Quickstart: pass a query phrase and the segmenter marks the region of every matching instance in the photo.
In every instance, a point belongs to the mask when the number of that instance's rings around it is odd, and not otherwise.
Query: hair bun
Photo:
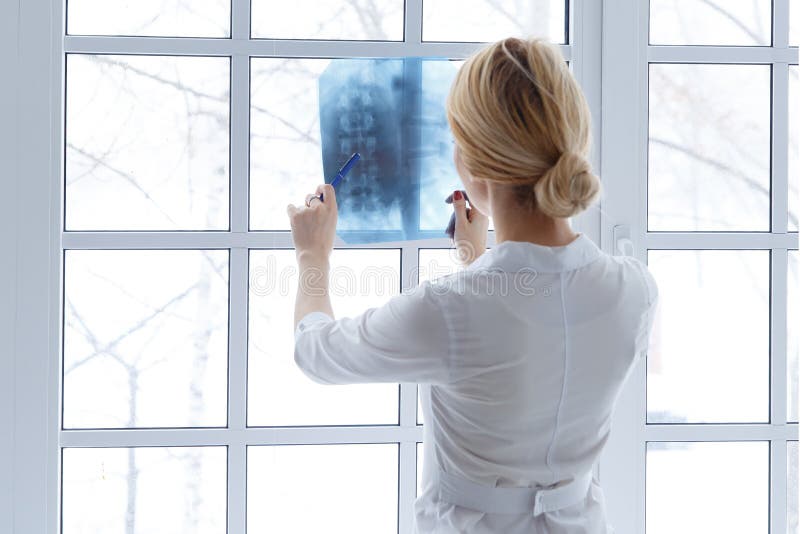
[[[598,177],[591,172],[591,166],[585,157],[572,151],[565,151],[559,157],[555,164],[542,175],[534,184],[534,191],[538,208],[548,216],[565,218],[570,217],[584,210],[595,200],[600,190],[600,183]]]

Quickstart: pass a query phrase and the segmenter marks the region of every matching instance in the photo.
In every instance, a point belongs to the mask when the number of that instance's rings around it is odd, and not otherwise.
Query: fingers
[[[335,189],[332,185],[328,184],[322,184],[317,187],[316,192],[317,195],[320,195],[325,203],[333,206],[337,206]]]
[[[472,205],[468,208],[467,213],[468,221],[473,222],[484,220],[488,220],[488,216],[482,212]]]
[[[462,191],[457,190],[452,193],[452,202],[456,219],[456,223],[460,222],[464,222],[468,221],[467,213],[466,200]]]
[[[305,198],[305,203],[306,207],[311,207],[315,206],[314,201],[319,201],[321,200],[318,195],[312,194],[307,194]]]
[[[290,218],[294,216],[294,214],[298,211],[298,207],[290,203],[287,207],[287,214]]]
[[[452,193],[446,197],[445,201],[447,204],[451,204],[453,199],[453,193]],[[465,200],[469,201],[469,200],[468,196],[465,190],[460,190],[463,196]]]
[[[445,230],[445,234],[451,239],[454,239],[456,219],[455,214],[456,213],[452,213],[448,224]]]

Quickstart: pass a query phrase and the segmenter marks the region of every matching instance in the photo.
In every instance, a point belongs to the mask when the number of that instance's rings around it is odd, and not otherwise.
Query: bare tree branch
[[[719,170],[744,183],[755,191],[764,195],[768,200],[770,197],[770,190],[757,181],[751,178],[737,169],[718,161],[699,152],[673,142],[658,138],[650,137],[649,142],[663,146],[672,150],[678,151],[694,159]],[[790,222],[797,224],[797,218],[790,214]]]
[[[93,56],[92,59],[97,62],[109,64],[147,78],[164,84],[192,95],[198,98],[208,99],[223,103],[227,105],[228,101],[227,95],[219,96],[213,95],[196,90],[181,83],[171,80],[162,77],[132,66],[124,62],[111,59],[104,56]],[[294,124],[265,108],[251,104],[251,109],[257,112],[262,113],[270,117],[279,122],[283,125],[299,134],[303,139],[315,145],[319,145],[319,140],[315,139],[295,126]]]
[[[96,347],[93,353],[75,362],[65,370],[65,374],[67,374],[90,360],[100,354],[108,354],[123,340],[128,336],[143,328],[170,306],[184,298],[196,288],[197,284],[194,284],[170,299],[162,305],[154,309],[152,313],[146,317],[140,320],[124,332],[105,345]]]
[[[759,35],[753,32],[747,25],[734,15],[711,0],[700,0],[700,1],[719,13],[732,22],[743,31],[757,43],[762,44],[766,44]]]
[[[113,167],[101,159],[85,150],[71,143],[67,143],[67,147],[72,150],[85,157],[97,165],[106,169],[118,176],[122,178],[143,195],[145,199],[152,203],[165,218],[178,227],[178,223],[173,219],[168,214],[148,192],[143,189],[138,183],[134,177],[124,172]]]

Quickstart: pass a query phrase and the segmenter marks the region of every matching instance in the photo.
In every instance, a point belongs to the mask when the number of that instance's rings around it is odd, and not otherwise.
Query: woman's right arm
[[[369,309],[357,317],[334,319],[325,313],[313,312],[300,319],[295,332],[295,362],[307,376],[318,383],[341,384],[384,382],[447,383],[450,379],[449,356],[449,333],[437,299],[438,295],[426,282],[411,291],[394,297],[381,307]]]

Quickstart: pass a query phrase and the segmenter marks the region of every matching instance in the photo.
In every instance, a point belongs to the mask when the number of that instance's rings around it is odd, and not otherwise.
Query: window
[[[203,533],[281,531],[410,532],[422,452],[415,383],[323,387],[306,378],[294,365],[291,311],[298,278],[284,206],[298,202],[324,178],[325,125],[323,84],[334,68],[357,69],[373,57],[402,58],[420,56],[450,60],[452,72],[480,42],[509,34],[542,34],[559,44],[596,107],[600,72],[591,68],[582,40],[598,33],[595,12],[560,0],[525,2],[476,0],[465,4],[432,0],[359,2],[304,0],[287,4],[256,0],[109,2],[70,0],[65,3],[63,46],[63,226],[59,227],[63,249],[63,370],[58,467],[63,534],[125,528],[137,533],[156,523]],[[339,246],[332,257],[332,298],[338,315],[356,315],[419,282],[455,268],[443,231],[448,215],[443,198],[458,186],[457,177],[437,169],[422,169],[446,177],[421,186],[416,225],[423,239],[391,245]],[[421,74],[446,89],[432,63],[421,64]],[[575,223],[596,234],[596,211]],[[86,512],[100,501],[104,513]]]
[[[631,25],[650,30],[618,40],[607,38],[604,65],[615,60],[620,66],[604,76],[604,91],[637,103],[626,119],[614,117],[624,109],[612,99],[604,99],[604,131],[603,173],[607,194],[603,232],[611,240],[630,232],[638,256],[647,262],[660,288],[660,301],[647,361],[636,368],[620,400],[605,466],[625,475],[608,482],[610,513],[614,526],[626,532],[724,531],[737,532],[797,532],[796,475],[786,478],[787,463],[796,466],[797,414],[797,331],[791,318],[797,302],[797,156],[796,119],[797,49],[790,46],[789,1],[754,0],[725,2],[652,0],[611,8],[604,23],[605,36]],[[634,186],[623,177],[627,172],[637,177]]]
[[[611,254],[626,236],[657,277],[663,295],[651,355],[634,370],[618,401],[612,434],[598,466],[611,524],[623,534],[675,532],[676,506],[705,530],[797,533],[798,281],[798,0],[622,0],[611,2],[580,0],[374,0],[269,2],[265,0],[68,0],[0,3],[0,56],[18,51],[7,84],[0,84],[0,110],[14,121],[0,121],[0,158],[19,180],[0,199],[0,219],[15,237],[6,245],[16,262],[0,255],[2,329],[15,324],[14,360],[0,358],[0,423],[13,431],[1,434],[0,470],[0,526],[24,532],[145,531],[153,527],[210,533],[282,530],[289,521],[312,533],[323,515],[300,514],[298,493],[317,503],[329,526],[347,521],[351,532],[410,532],[424,451],[414,383],[324,388],[305,379],[292,365],[289,310],[296,281],[284,209],[322,178],[318,81],[333,61],[424,56],[457,63],[484,41],[515,33],[543,35],[558,43],[585,92],[594,116],[594,163],[604,183],[601,204],[573,222]],[[334,260],[346,298],[335,294],[337,314],[353,314],[453,268],[448,239],[438,235],[437,207],[454,183],[442,178],[417,202],[419,241],[337,247]],[[351,523],[356,498],[370,509]],[[732,504],[745,512],[730,523]]]

